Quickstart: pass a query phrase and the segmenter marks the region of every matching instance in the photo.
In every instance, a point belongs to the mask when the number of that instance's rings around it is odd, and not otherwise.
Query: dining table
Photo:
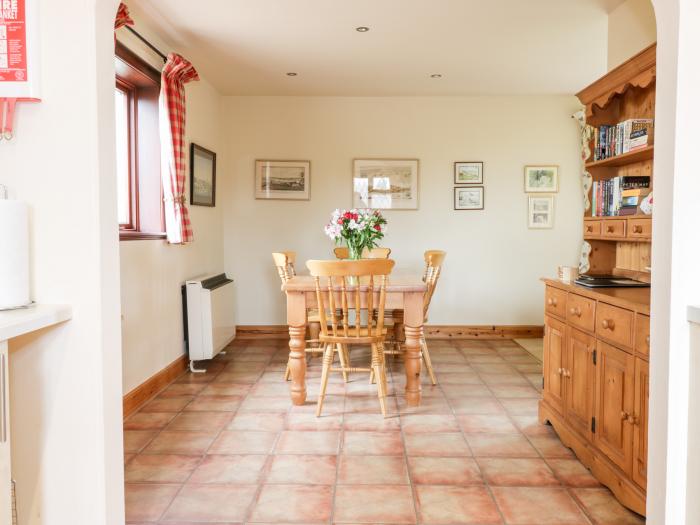
[[[394,322],[397,329],[404,332],[406,386],[405,394],[407,406],[419,406],[421,401],[421,341],[423,337],[425,283],[419,274],[392,275],[387,278],[385,310],[394,312]],[[289,360],[291,375],[290,395],[293,405],[303,405],[307,399],[306,380],[306,349],[307,312],[318,307],[315,279],[307,275],[297,275],[288,280],[283,286],[287,299],[287,322],[289,330]],[[361,279],[359,285],[361,292],[366,289],[367,283]],[[326,283],[319,285],[322,291],[329,290]],[[374,291],[378,299],[378,291]]]

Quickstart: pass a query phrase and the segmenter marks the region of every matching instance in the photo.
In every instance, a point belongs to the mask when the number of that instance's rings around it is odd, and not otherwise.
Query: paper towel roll
[[[26,305],[30,302],[29,295],[29,273],[28,208],[26,203],[10,200],[0,199],[0,309],[6,309]]]

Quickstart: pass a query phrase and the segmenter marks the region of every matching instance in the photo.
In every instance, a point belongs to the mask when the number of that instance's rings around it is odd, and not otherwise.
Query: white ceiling
[[[198,0],[131,0],[140,16],[194,64],[198,71],[226,95],[323,95],[346,96],[385,95],[567,94],[574,93],[605,72],[607,52],[607,14],[624,0]],[[355,31],[356,26],[370,26],[366,34]],[[441,79],[430,79],[432,72],[444,75]],[[285,76],[290,71],[299,73],[296,77]]]

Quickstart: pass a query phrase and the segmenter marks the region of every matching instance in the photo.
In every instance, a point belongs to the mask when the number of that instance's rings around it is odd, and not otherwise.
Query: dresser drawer
[[[573,293],[569,293],[567,299],[567,322],[572,325],[593,333],[595,326],[595,321],[596,301]]]
[[[633,335],[634,313],[631,311],[604,303],[599,302],[597,307],[595,332],[598,336],[611,342],[625,347],[632,348],[633,342]]]
[[[652,228],[652,220],[648,218],[643,218],[639,219],[629,219],[627,227],[627,238],[649,239],[651,238]]]
[[[627,221],[623,219],[608,219],[602,221],[601,230],[601,236],[605,238],[612,238],[621,239],[625,238],[626,234],[626,227]]]
[[[649,316],[642,314],[636,314],[635,319],[635,339],[634,348],[637,353],[644,356],[649,356],[650,342],[650,320]]]
[[[566,318],[566,310],[567,292],[547,285],[545,296],[545,311],[549,314],[555,315],[561,318]]]
[[[601,221],[597,220],[584,220],[584,238],[595,237],[599,237],[601,234]]]

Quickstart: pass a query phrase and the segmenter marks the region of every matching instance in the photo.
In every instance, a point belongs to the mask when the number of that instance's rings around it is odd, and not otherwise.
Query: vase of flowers
[[[345,210],[337,209],[332,214],[330,222],[324,228],[326,234],[338,245],[345,243],[348,248],[350,259],[357,260],[362,258],[363,249],[371,249],[377,246],[378,241],[382,239],[386,230],[387,221],[378,210],[358,209]]]

